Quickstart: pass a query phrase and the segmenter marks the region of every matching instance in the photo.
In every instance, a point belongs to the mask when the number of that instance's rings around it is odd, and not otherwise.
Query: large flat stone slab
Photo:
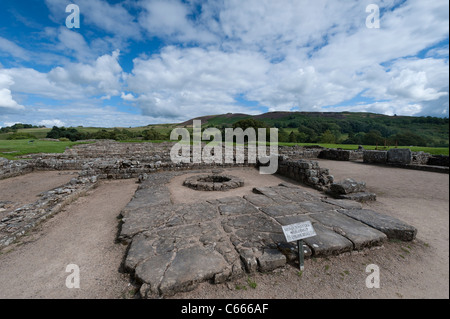
[[[403,222],[396,218],[367,209],[355,210],[342,209],[337,211],[338,212],[361,222],[386,234],[388,238],[392,239],[396,239],[404,241],[411,241],[415,239],[417,232],[416,228]]]
[[[284,216],[301,214],[305,214],[307,211],[303,209],[297,204],[295,204],[291,203],[293,204],[283,205],[276,205],[265,207],[260,208],[261,211],[270,216],[275,218],[277,217]]]
[[[313,219],[306,215],[300,215],[296,216],[277,217],[276,219],[282,226],[299,223],[308,221],[312,222],[313,227],[317,235],[312,237],[306,238],[303,240],[311,250],[313,256],[323,256],[336,255],[353,250],[353,243],[349,240],[317,222]]]
[[[245,195],[244,198],[251,203],[257,207],[264,207],[274,205],[278,205],[275,201],[268,197],[264,195],[260,194],[252,194],[248,195]]]
[[[312,218],[336,232],[340,235],[345,237],[353,243],[354,249],[359,250],[363,249],[363,248],[381,245],[388,237],[383,233],[356,220],[336,212],[322,212],[324,213],[312,214]]]
[[[194,289],[200,282],[213,279],[216,275],[220,274],[228,269],[229,265],[221,255],[213,249],[199,246],[195,246],[178,251],[165,272],[159,288],[161,294],[168,295],[176,294],[176,292],[187,291]]]

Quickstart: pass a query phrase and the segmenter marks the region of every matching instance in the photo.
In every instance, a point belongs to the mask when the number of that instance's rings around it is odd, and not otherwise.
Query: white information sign
[[[314,229],[310,221],[305,222],[283,226],[282,225],[282,229],[286,238],[287,242],[297,241],[302,239],[311,237],[316,236],[315,230]]]

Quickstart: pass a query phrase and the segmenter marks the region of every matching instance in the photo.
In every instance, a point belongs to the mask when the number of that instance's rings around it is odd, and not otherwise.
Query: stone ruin
[[[192,203],[173,203],[167,185],[174,177],[195,173],[195,178],[185,178],[183,182],[195,192],[210,191],[228,192],[245,184],[245,179],[240,178],[237,172],[227,172],[238,167],[256,168],[259,164],[173,164],[170,159],[171,143],[142,143],[128,144],[109,141],[102,141],[92,144],[78,145],[62,154],[32,154],[22,161],[0,160],[0,179],[40,170],[79,170],[79,175],[67,184],[44,193],[36,203],[17,208],[0,201],[1,216],[0,225],[0,247],[9,245],[37,224],[61,210],[64,206],[94,187],[102,179],[136,178],[140,183],[134,197],[121,212],[118,240],[129,247],[124,258],[124,269],[142,285],[140,291],[143,297],[161,297],[192,289],[199,283],[205,281],[220,283],[257,271],[267,272],[297,261],[296,244],[285,242],[281,226],[307,221],[313,224],[317,236],[305,239],[304,251],[306,258],[313,256],[329,256],[382,245],[388,239],[408,241],[415,240],[417,229],[381,212],[365,209],[358,201],[375,200],[375,194],[366,193],[365,183],[351,180],[336,182],[328,169],[319,167],[319,163],[313,160],[325,149],[280,147],[280,159],[277,173],[322,192],[320,196],[287,182],[267,187],[255,187],[251,194],[224,197]]]
[[[281,226],[308,221],[312,223],[318,236],[305,239],[304,251],[306,258],[329,256],[382,245],[388,239],[411,241],[416,237],[417,229],[387,215],[364,208],[356,201],[333,199],[312,194],[293,184],[285,183],[268,187],[254,187],[253,193],[241,196],[233,196],[193,203],[172,203],[168,183],[175,177],[185,174],[184,172],[154,173],[141,183],[134,197],[122,211],[119,240],[130,246],[124,261],[124,269],[135,277],[141,284],[140,295],[147,298],[166,296],[193,289],[201,282],[208,281],[221,283],[259,271],[267,272],[297,261],[297,248],[295,243],[286,243]],[[192,173],[204,173],[201,169]]]
[[[205,174],[197,175],[189,177],[183,182],[183,186],[189,187],[189,188],[201,191],[225,191],[241,187],[244,185],[244,181],[237,177],[231,175],[221,174],[217,171],[213,171],[212,174]]]

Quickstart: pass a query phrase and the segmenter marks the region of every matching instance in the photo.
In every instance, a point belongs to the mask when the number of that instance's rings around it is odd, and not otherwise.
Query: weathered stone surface
[[[314,230],[315,230],[317,235],[313,237],[302,239],[308,245],[311,250],[309,253],[311,256],[311,251],[314,256],[323,256],[334,255],[353,250],[353,243],[335,232],[318,223],[313,219],[306,215],[300,215],[296,216],[288,216],[275,218],[282,226],[299,223],[308,221],[312,222]],[[291,248],[294,254],[298,253]]]
[[[401,221],[396,218],[367,209],[355,210],[351,210],[341,209],[343,210],[338,210],[338,212],[357,220],[386,234],[388,238],[394,239],[398,239],[404,241],[411,241],[415,239],[417,232],[416,228],[405,223]]]
[[[317,213],[334,210],[338,208],[338,206],[336,206],[320,201],[309,201],[311,202],[307,202],[299,203],[299,206],[307,213]]]
[[[155,238],[149,238],[143,234],[139,234],[134,237],[127,254],[124,265],[125,266],[125,270],[129,271],[133,271],[137,265],[146,259],[154,253],[153,244]]]
[[[244,198],[257,207],[262,207],[274,205],[278,205],[277,203],[270,198],[266,196],[258,194],[251,194],[249,195],[245,195]]]
[[[293,215],[306,213],[306,210],[302,209],[299,205],[295,204],[290,204],[286,205],[276,205],[265,207],[260,208],[263,212],[270,216],[275,218],[281,216]]]
[[[245,268],[248,273],[253,273],[257,271],[258,267],[257,256],[258,256],[252,249],[246,248],[248,249],[241,249],[240,253],[240,257],[243,263]]]
[[[327,199],[322,199],[322,201],[339,207],[345,209],[361,209],[362,207],[361,203],[355,201],[338,199],[325,198]]]
[[[354,244],[354,249],[359,250],[363,249],[363,248],[381,245],[387,238],[385,234],[358,221],[337,212],[325,212],[311,215],[312,218],[324,225],[330,228],[334,231],[350,240]]]
[[[211,248],[206,248],[198,246],[188,248],[177,251],[175,256],[163,276],[159,289],[162,294],[169,295],[182,291],[188,291],[194,289],[199,282],[207,280],[213,279],[215,275],[220,274],[228,268],[228,264],[221,255]]]
[[[135,275],[137,279],[147,285],[152,294],[156,295],[160,293],[159,287],[161,282],[161,280],[164,276],[166,270],[169,265],[175,254],[174,252],[161,255],[154,255],[148,258],[137,266],[135,270]]]
[[[364,182],[359,182],[349,178],[346,179],[340,182],[331,184],[330,189],[331,192],[337,194],[348,194],[360,192],[364,192],[366,189],[366,183]]]
[[[363,153],[363,162],[366,163],[371,163],[386,164],[387,160],[387,151],[368,150],[364,150]]]
[[[265,272],[271,271],[281,267],[285,266],[286,262],[286,257],[279,250],[275,249],[265,249],[263,254],[258,259],[258,263],[260,271]]]
[[[375,193],[365,192],[357,192],[359,193],[355,193],[342,195],[337,196],[337,198],[354,201],[359,202],[376,201],[376,195]]]
[[[260,194],[265,196],[271,199],[278,204],[285,205],[289,204],[292,202],[290,201],[284,197],[279,195],[276,189],[277,188],[269,187],[258,187],[253,189],[254,194]]]
[[[349,240],[342,236],[318,223],[313,223],[313,227],[317,235],[316,236],[304,239],[304,242],[310,247],[312,251],[314,256],[321,256],[336,255],[353,250],[353,243]]]
[[[219,205],[219,210],[221,215],[230,215],[249,214],[253,214],[258,212],[258,209],[256,208],[248,202],[246,201],[239,203],[235,203],[225,204]]]
[[[412,154],[410,149],[401,149],[396,148],[388,150],[387,155],[387,161],[388,163],[397,164],[410,164],[412,160]]]

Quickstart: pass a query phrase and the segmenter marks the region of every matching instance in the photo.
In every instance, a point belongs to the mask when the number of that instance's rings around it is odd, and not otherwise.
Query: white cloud
[[[12,79],[14,83],[10,84],[11,91],[36,95],[57,100],[86,99],[100,95],[110,95],[112,96],[120,94],[122,75],[122,69],[118,61],[119,55],[119,51],[115,51],[110,55],[104,55],[98,58],[93,62],[88,64],[84,63],[75,63],[69,64],[64,67],[56,67],[48,73],[39,72],[31,68],[23,68],[1,69],[0,74]]]
[[[15,43],[9,40],[2,37],[0,37],[0,54],[3,52],[8,54],[15,58],[27,61],[31,60],[30,59],[30,53]]]
[[[56,126],[61,127],[66,125],[63,121],[56,119],[52,119],[54,120],[42,120],[37,123],[40,125],[42,125],[47,127],[51,127]]]
[[[23,110],[24,106],[19,104],[13,99],[11,90],[9,89],[14,83],[13,79],[9,76],[5,74],[0,73],[0,110],[4,109],[8,109],[6,111],[10,112],[12,111]]]
[[[95,26],[119,38],[128,39],[139,39],[141,35],[139,26],[135,19],[121,3],[115,4],[110,4],[106,1],[98,0],[77,0],[76,3],[80,9],[80,13],[83,17],[83,23]],[[58,23],[63,23],[68,15],[65,11],[66,6],[74,1],[68,0],[44,0],[51,13],[51,18]]]
[[[207,50],[199,48],[183,49],[175,47],[166,47],[161,54],[147,59],[135,59],[132,75],[128,77],[128,90],[138,94],[137,103],[146,115],[160,116],[187,117],[192,115],[207,112],[211,114],[235,111],[241,111],[245,109],[236,105],[235,97],[263,84],[267,80],[266,73],[270,65],[260,54],[252,52],[225,53],[217,50]]]
[[[140,6],[144,9],[139,16],[139,22],[142,28],[147,31],[149,35],[162,37],[171,41],[210,43],[217,40],[215,36],[200,23],[192,20],[188,16],[192,14],[192,9],[189,5],[177,0],[149,0],[140,2]]]

